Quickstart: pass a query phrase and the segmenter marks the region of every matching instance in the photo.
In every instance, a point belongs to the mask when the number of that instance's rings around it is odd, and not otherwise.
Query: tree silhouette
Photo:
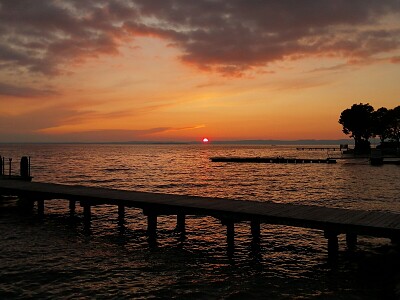
[[[390,135],[390,116],[389,111],[386,107],[381,107],[373,113],[373,135],[375,136],[379,136],[382,144]]]
[[[367,153],[370,149],[369,138],[373,136],[374,119],[372,114],[374,111],[373,107],[367,103],[367,104],[359,103],[361,104],[353,104],[351,108],[344,110],[341,114],[339,119],[339,123],[343,126],[343,132],[346,134],[350,134],[350,137],[354,138],[355,142],[355,153]]]
[[[397,147],[399,147],[400,143],[400,106],[398,106],[388,111],[388,115],[389,129],[388,127],[389,133],[389,137],[397,143]]]

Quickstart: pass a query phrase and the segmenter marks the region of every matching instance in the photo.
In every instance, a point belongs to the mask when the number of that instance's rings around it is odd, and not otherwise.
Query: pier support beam
[[[234,249],[234,238],[235,234],[234,229],[234,221],[232,220],[222,219],[224,220],[221,220],[222,225],[225,225],[226,227],[227,241],[228,252],[229,254],[233,253]]]
[[[76,201],[74,200],[69,200],[69,204],[70,216],[73,216],[75,214],[76,206]]]
[[[400,245],[400,236],[394,236],[392,237],[391,238],[391,242],[395,247],[399,247]]]
[[[356,249],[357,241],[357,235],[354,233],[346,233],[346,241],[347,249],[350,251],[354,251]]]
[[[250,224],[251,230],[252,239],[251,244],[251,254],[255,262],[260,262],[262,259],[261,250],[260,235],[261,237],[260,230],[260,221],[258,220],[252,220]]]
[[[157,213],[155,212],[150,211],[145,213],[146,216],[147,214],[147,220],[148,222],[147,227],[147,231],[149,246],[151,247],[155,247],[157,243],[156,244],[157,234]]]
[[[44,215],[44,200],[42,199],[37,201],[38,215],[41,217],[45,216]]]
[[[334,231],[329,230],[325,230],[324,233],[324,237],[328,239],[328,254],[329,258],[336,258],[338,254],[339,249],[338,240],[338,233]]]
[[[85,203],[81,206],[83,206],[84,214],[84,224],[86,229],[88,229],[90,227],[91,219],[91,206],[89,204]]]
[[[227,231],[227,243],[228,249],[233,250],[234,248],[234,234],[235,236],[234,229],[234,222],[231,221],[226,223]]]
[[[251,230],[252,238],[254,242],[259,242],[260,240],[260,222],[258,220],[254,220],[252,221],[251,222]]]
[[[177,221],[176,230],[181,233],[184,234],[186,233],[185,222],[186,217],[185,214],[179,213],[181,214],[177,214]]]
[[[123,225],[124,224],[125,210],[125,206],[121,204],[119,204],[118,207],[118,223],[119,225]]]
[[[17,204],[20,209],[24,212],[29,213],[27,212],[31,213],[33,211],[34,207],[34,203],[35,201],[30,198],[21,196],[19,196],[18,199]]]

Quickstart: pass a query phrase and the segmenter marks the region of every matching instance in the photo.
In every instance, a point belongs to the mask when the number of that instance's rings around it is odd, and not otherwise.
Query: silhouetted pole
[[[2,157],[0,155],[0,175],[3,175],[4,174],[4,170],[3,163],[4,161]]]
[[[23,177],[29,177],[29,164],[28,157],[24,156],[21,158],[20,165],[20,176]]]

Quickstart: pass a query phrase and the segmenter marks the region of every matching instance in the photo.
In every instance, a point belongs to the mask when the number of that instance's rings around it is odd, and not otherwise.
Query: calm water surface
[[[174,230],[175,224],[174,217],[159,217],[158,247],[150,250],[145,236],[146,220],[139,209],[127,209],[125,228],[118,227],[116,207],[106,206],[93,208],[92,234],[86,234],[83,229],[81,208],[77,206],[77,215],[72,220],[68,214],[68,201],[47,201],[45,220],[39,220],[34,213],[23,213],[16,207],[17,199],[7,198],[0,201],[0,298],[117,298],[242,299],[397,299],[400,289],[399,256],[388,240],[360,236],[358,250],[353,254],[346,252],[344,240],[340,238],[340,258],[336,265],[327,261],[326,242],[321,231],[282,226],[262,225],[261,253],[252,251],[249,224],[245,223],[236,225],[235,252],[233,256],[227,255],[225,229],[219,221],[210,217],[187,216],[187,239],[182,241]],[[34,181],[106,187],[131,190],[291,203],[373,210],[400,212],[400,166],[371,167],[366,159],[343,160],[335,164],[231,164],[210,162],[210,156],[270,156],[326,158],[328,154],[323,151],[304,152],[288,146],[180,145],[67,145],[0,145],[0,155],[13,158],[18,170],[18,160],[23,155],[31,156]]]

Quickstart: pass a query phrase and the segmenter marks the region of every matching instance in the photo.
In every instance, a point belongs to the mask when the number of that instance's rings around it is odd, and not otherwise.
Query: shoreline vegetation
[[[342,111],[338,121],[343,127],[342,132],[354,139],[354,154],[367,154],[371,153],[371,143],[369,139],[379,137],[380,143],[376,148],[382,152],[382,154],[400,154],[400,106],[390,109],[383,107],[376,110],[368,103],[366,104],[361,103],[359,104],[354,104],[349,108]]]

